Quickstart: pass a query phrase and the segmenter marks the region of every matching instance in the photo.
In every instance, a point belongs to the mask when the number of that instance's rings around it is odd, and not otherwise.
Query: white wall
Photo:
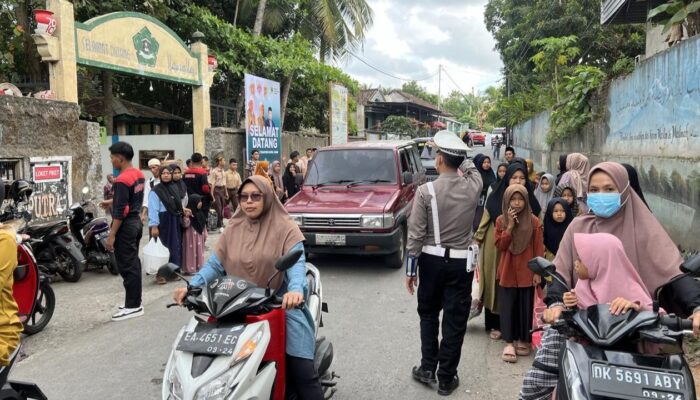
[[[171,150],[175,151],[174,160],[180,159],[184,161],[192,156],[193,150],[193,135],[189,134],[179,134],[177,135],[146,135],[118,136],[118,140],[130,143],[134,149],[134,164],[138,163],[139,150]],[[107,140],[107,144],[100,145],[101,158],[103,174],[102,179],[103,184],[106,183],[105,175],[112,171],[109,149],[112,143],[113,137],[108,135]],[[150,172],[144,171],[147,178],[150,177]]]

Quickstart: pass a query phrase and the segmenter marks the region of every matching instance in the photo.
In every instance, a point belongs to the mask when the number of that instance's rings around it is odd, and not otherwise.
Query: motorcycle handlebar
[[[663,325],[675,331],[693,330],[693,321],[689,319],[683,319],[672,314],[670,315],[664,315],[660,317],[659,322]]]

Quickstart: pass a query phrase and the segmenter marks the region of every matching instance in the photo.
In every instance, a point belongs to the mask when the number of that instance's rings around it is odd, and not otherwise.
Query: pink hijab
[[[648,292],[654,295],[658,288],[669,282],[673,278],[681,274],[680,267],[683,261],[679,250],[658,221],[634,191],[629,186],[629,179],[626,169],[621,164],[614,162],[604,162],[597,165],[590,171],[589,178],[597,172],[604,172],[610,176],[616,185],[622,192],[622,207],[616,214],[609,218],[598,217],[591,213],[575,218],[569,226],[561,241],[559,249],[553,262],[556,266],[557,271],[571,287],[575,282],[574,263],[578,257],[573,236],[578,233],[609,233],[619,239],[631,264],[636,268]]]
[[[616,298],[621,297],[640,304],[648,310],[652,310],[652,299],[635,267],[630,261],[626,254],[621,241],[613,235],[606,233],[599,233],[589,234],[575,233],[574,238],[575,246],[581,261],[587,267],[589,274],[589,279],[579,279],[575,287],[576,293],[579,303],[579,308],[585,309],[592,305],[601,304],[609,304]]]
[[[567,172],[562,177],[560,184],[571,183],[580,199],[585,199],[586,197],[590,167],[589,159],[584,155],[580,153],[572,153],[567,156],[566,162]]]

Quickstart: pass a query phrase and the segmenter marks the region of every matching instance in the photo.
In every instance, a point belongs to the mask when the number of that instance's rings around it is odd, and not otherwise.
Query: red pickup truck
[[[305,247],[308,253],[371,255],[384,255],[387,266],[398,269],[403,265],[407,234],[407,222],[417,187],[426,181],[425,170],[421,163],[416,143],[411,141],[392,142],[381,141],[377,142],[358,142],[321,148],[308,167],[302,190],[287,202],[285,206],[292,218],[300,227],[306,239]]]

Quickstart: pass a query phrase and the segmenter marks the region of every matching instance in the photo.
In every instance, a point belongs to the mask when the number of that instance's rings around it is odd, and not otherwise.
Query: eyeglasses
[[[262,200],[263,198],[263,194],[258,192],[254,192],[256,193],[249,193],[251,194],[246,193],[242,193],[238,195],[239,202],[248,202],[249,199],[253,201],[254,202],[258,202]]]

